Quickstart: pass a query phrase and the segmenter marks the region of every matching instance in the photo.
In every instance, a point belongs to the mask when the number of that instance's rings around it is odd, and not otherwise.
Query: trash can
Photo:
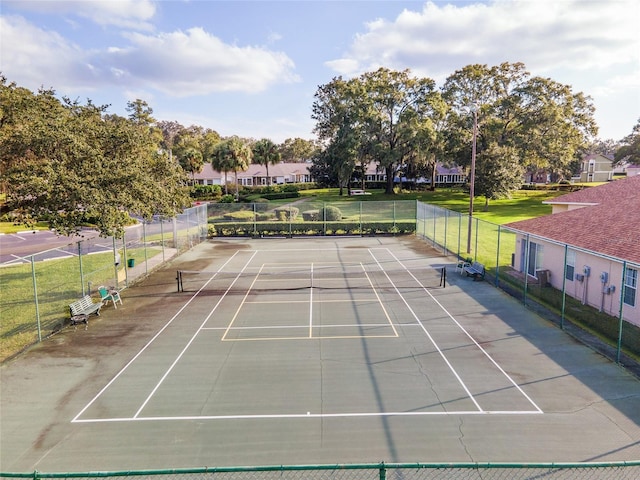
[[[128,259],[127,264],[129,268],[133,268],[135,264],[135,259]]]

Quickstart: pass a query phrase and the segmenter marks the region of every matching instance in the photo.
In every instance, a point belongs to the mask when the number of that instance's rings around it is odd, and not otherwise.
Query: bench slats
[[[479,277],[484,278],[485,273],[485,269],[484,265],[478,262],[474,262],[472,265],[464,267],[464,270],[467,274],[467,276],[471,275],[475,279]]]
[[[85,295],[82,299],[72,303],[69,305],[72,317],[80,315],[88,315],[94,313],[97,315],[100,315],[99,311],[102,306],[102,302],[94,303],[89,295]]]

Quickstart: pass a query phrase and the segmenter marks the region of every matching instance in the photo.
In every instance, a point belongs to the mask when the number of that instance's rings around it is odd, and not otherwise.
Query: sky
[[[383,67],[395,70],[410,69],[412,75],[432,78],[440,88],[448,76],[469,64],[497,65],[504,62],[523,62],[531,75],[549,78],[593,98],[600,139],[620,140],[631,133],[640,116],[640,3],[636,0],[585,0],[385,1],[381,0],[341,1],[102,0],[0,0],[0,72],[11,82],[35,91],[40,87],[53,88],[58,95],[109,106],[108,112],[126,116],[126,102],[141,98],[151,106],[154,118],[213,129],[223,136],[237,135],[256,139],[268,138],[279,144],[289,138],[314,139],[312,107],[317,89],[339,75],[346,79]]]

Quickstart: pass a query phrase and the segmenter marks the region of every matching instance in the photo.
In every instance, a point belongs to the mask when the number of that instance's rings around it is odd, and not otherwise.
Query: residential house
[[[587,154],[582,160],[582,164],[580,178],[580,182],[603,182],[612,180],[614,172],[613,163],[613,157],[600,154]]]
[[[445,186],[460,185],[466,183],[468,179],[468,175],[464,169],[458,166],[446,167],[438,163],[436,167],[435,186]],[[417,184],[431,184],[432,179],[430,177],[408,178],[403,176],[402,178],[398,177],[394,177],[394,182],[398,183],[402,180],[403,183],[408,182],[413,182]]]
[[[635,176],[640,175],[640,165],[629,164],[626,168],[626,173],[627,177],[631,177]]]
[[[269,165],[269,176],[267,176],[267,171],[265,166],[254,164],[250,164],[248,170],[244,171],[238,171],[237,176],[238,184],[242,186],[255,186],[278,185],[296,183],[307,183],[313,181],[309,172],[310,163],[280,163],[273,165]],[[201,172],[194,174],[194,180],[196,184],[205,185],[224,185],[225,179],[225,173],[216,171],[212,167],[210,163],[205,163]],[[226,176],[227,182],[235,185],[236,181],[234,172],[228,172]]]
[[[524,176],[524,183],[531,184],[535,183],[536,184],[546,184],[551,182],[551,173],[545,170],[540,169],[540,170],[531,171],[527,171]]]
[[[638,282],[640,269],[640,176],[634,176],[567,194],[546,202],[554,206],[552,215],[507,224],[505,227],[517,233],[514,261],[515,269],[528,275],[532,281],[544,280],[557,289],[565,289],[567,294],[613,316],[622,315],[624,320],[640,326],[640,295]]]

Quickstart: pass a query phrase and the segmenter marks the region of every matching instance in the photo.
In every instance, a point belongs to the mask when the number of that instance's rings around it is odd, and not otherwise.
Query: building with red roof
[[[546,216],[507,224],[505,227],[517,233],[517,240],[514,267],[537,282],[542,275],[554,288],[563,289],[570,295],[592,306],[615,316],[619,315],[622,307],[623,319],[640,326],[640,294],[638,287],[640,264],[640,175],[570,193],[545,202],[553,206],[553,214]]]

